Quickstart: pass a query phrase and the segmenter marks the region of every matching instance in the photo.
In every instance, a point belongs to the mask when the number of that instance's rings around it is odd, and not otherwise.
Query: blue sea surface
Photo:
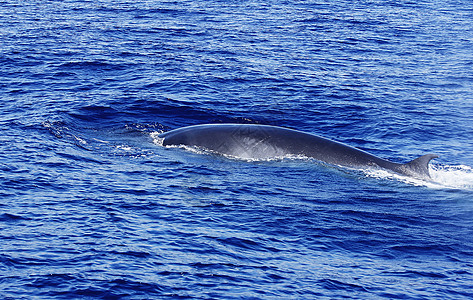
[[[473,2],[465,0],[425,1],[272,0],[266,1],[148,1],[0,0],[0,113],[0,299],[473,299]],[[327,165],[305,158],[253,160],[234,159],[179,147],[163,147],[158,134],[178,127],[208,123],[251,123],[287,127],[337,140],[391,161],[404,163],[429,152],[441,156],[430,164],[432,181],[422,181],[379,170],[355,170]]]

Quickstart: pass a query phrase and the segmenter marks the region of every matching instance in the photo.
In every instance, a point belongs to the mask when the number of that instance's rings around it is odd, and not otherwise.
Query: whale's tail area
[[[431,179],[428,166],[429,162],[433,159],[439,157],[434,154],[427,154],[413,160],[410,162],[405,164],[401,164],[397,169],[398,172],[405,175],[422,179]]]

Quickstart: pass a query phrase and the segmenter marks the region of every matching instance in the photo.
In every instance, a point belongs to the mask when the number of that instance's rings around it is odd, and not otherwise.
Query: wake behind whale
[[[364,151],[335,141],[312,134],[280,127],[265,125],[241,124],[205,124],[185,127],[169,131],[159,135],[163,140],[163,146],[177,146],[181,145],[201,148],[215,153],[232,156],[237,158],[264,159],[283,157],[289,155],[304,156],[335,165],[356,168],[383,168],[407,176],[425,180],[430,180],[428,165],[431,159],[439,157],[433,154],[426,154],[405,164],[395,163],[375,156]]]

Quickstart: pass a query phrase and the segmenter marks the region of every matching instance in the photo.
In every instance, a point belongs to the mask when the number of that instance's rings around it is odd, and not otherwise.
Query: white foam
[[[473,190],[473,171],[472,167],[464,165],[457,165],[435,166],[435,165],[431,167],[430,172],[433,181],[443,187],[456,189],[467,190]]]
[[[150,137],[151,137],[154,144],[158,146],[169,148],[180,148],[194,153],[201,154],[211,153],[212,152],[208,151],[195,147],[183,145],[168,145],[164,146],[164,138],[163,138],[159,136],[162,132],[163,131],[158,131],[150,133]]]
[[[161,131],[150,132],[150,136],[152,139],[154,144],[155,144],[159,146],[163,146],[164,138],[159,137],[159,135],[163,132]]]
[[[424,180],[405,176],[381,169],[364,170],[364,173],[368,176],[383,179],[392,179],[416,186],[423,186],[435,189],[455,189],[471,191],[473,190],[473,170],[470,166],[460,165],[456,166],[452,165],[443,166],[437,165],[429,165],[429,171],[431,176],[431,180]]]
[[[120,145],[116,146],[116,148],[124,151],[132,151],[133,149],[133,148],[127,145]]]

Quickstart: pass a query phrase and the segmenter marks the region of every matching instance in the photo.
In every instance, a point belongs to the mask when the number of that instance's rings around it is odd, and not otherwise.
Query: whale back
[[[373,167],[384,168],[407,176],[425,179],[430,179],[428,167],[430,160],[439,156],[432,154],[427,154],[405,164],[394,163],[375,156],[362,150],[328,139],[315,135],[291,129],[266,125],[238,124],[206,124],[185,127],[162,133],[159,137],[164,138],[163,145],[182,145],[201,148],[216,153],[246,159],[266,159],[282,157],[289,155],[304,156],[335,165],[359,168]]]

